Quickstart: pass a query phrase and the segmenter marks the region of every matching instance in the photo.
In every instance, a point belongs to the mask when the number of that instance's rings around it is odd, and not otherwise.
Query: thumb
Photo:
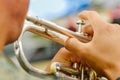
[[[65,43],[65,45],[64,45],[66,49],[67,49],[71,52],[78,56],[78,57],[85,56],[86,55],[87,43],[83,43],[78,40],[75,38],[69,38]]]

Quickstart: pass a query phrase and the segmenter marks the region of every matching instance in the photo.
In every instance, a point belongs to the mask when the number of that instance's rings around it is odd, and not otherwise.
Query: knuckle
[[[92,17],[90,18],[95,18],[93,17],[98,16],[98,13],[95,11],[91,11],[87,14],[90,14],[88,15]]]
[[[93,14],[99,14],[95,11],[91,11],[88,13]]]
[[[86,10],[82,12],[85,13],[94,14],[98,14],[97,13],[96,11],[89,11]]]
[[[99,14],[95,11],[84,11],[83,14],[84,14],[88,17],[92,19],[93,17],[94,19],[96,15],[96,19],[97,18]]]
[[[97,15],[99,14],[95,11],[83,11],[83,13],[90,15]]]
[[[85,10],[83,11],[81,12],[83,13],[88,13],[90,11]]]
[[[114,24],[115,27],[120,27],[120,25],[118,24]]]
[[[113,25],[112,25],[108,23],[106,24],[104,24],[104,31],[105,29],[108,33],[109,31],[109,35],[112,31],[113,33]]]
[[[114,24],[114,26],[112,26],[116,29],[114,30],[119,32],[120,30],[120,25],[118,24]]]

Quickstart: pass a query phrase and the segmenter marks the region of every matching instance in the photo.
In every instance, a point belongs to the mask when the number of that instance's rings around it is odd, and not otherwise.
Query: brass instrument
[[[93,69],[89,68],[83,66],[82,63],[78,68],[78,64],[76,63],[73,64],[73,68],[70,68],[63,65],[60,64],[62,63],[54,62],[51,66],[52,71],[53,69],[54,75],[42,70],[40,70],[32,66],[28,61],[25,56],[22,45],[22,38],[23,34],[27,31],[29,31],[33,33],[37,34],[52,40],[61,44],[64,45],[65,42],[68,38],[73,37],[74,37],[83,42],[88,42],[92,39],[87,37],[82,34],[84,33],[80,33],[80,27],[79,29],[78,27],[78,32],[73,32],[67,29],[57,25],[56,24],[49,21],[43,19],[39,19],[27,16],[26,20],[32,23],[29,25],[25,25],[19,38],[14,44],[14,48],[16,56],[22,68],[28,73],[35,76],[43,79],[44,80],[52,80],[48,78],[50,77],[55,80],[108,80],[106,79],[102,79],[102,77],[97,75],[97,74]],[[85,24],[83,23],[85,22],[79,21],[79,27],[82,25],[80,24]]]

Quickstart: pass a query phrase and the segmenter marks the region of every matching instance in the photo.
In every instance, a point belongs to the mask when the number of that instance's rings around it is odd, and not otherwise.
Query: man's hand
[[[84,20],[88,20],[90,24],[90,25],[85,28],[87,29],[83,29],[83,32],[90,34],[93,37],[91,41],[87,43],[83,43],[74,38],[71,38],[66,41],[65,46],[72,54],[73,52],[75,56],[76,54],[82,61],[86,61],[87,62],[85,63],[94,69],[100,74],[104,75],[105,76],[111,80],[115,80],[116,78],[120,76],[120,25],[116,24],[111,24],[106,22],[101,18],[99,14],[94,11],[85,11],[81,13],[80,12],[79,17]]]

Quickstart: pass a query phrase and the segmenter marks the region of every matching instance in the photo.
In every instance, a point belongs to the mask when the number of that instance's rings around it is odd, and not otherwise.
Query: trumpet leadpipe
[[[45,34],[45,31],[43,35],[43,33],[41,34],[42,33],[38,30],[40,29],[36,29],[33,27],[28,31],[30,31],[34,33],[34,32],[38,34],[40,34],[48,38],[48,35],[51,40],[52,39],[55,40],[54,41],[64,44],[64,42],[66,39],[67,38],[75,37],[76,38],[82,42],[88,42],[92,39],[90,38],[89,38],[83,35],[82,33],[76,32],[71,31],[65,28],[55,24],[56,23],[53,23],[44,19],[39,19],[27,16],[27,18],[26,19],[31,22],[35,25],[37,25],[39,28],[41,26],[45,28],[46,30],[47,28],[47,30]],[[47,33],[49,33],[54,34],[54,36],[55,34],[54,39],[53,38],[53,37],[50,37],[50,35],[46,34]],[[58,38],[62,39],[62,41],[60,40],[61,41],[57,40],[60,39]],[[56,38],[57,38],[59,39],[56,39],[55,38],[56,35]]]

